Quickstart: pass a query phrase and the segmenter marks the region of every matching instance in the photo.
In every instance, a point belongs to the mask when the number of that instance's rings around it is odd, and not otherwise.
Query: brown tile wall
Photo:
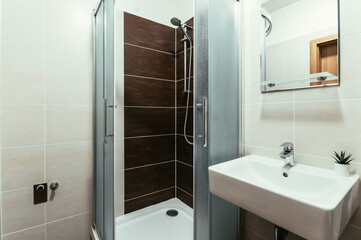
[[[125,138],[124,145],[124,182],[125,187],[124,196],[125,201],[124,212],[128,213],[175,197],[175,148],[176,136],[175,121],[176,115],[175,96],[176,92],[175,71],[176,58],[175,51],[175,29],[128,13],[124,13],[124,119],[124,134]]]
[[[193,207],[193,146],[186,142],[183,135],[183,130],[186,110],[187,94],[183,94],[184,84],[184,46],[181,40],[183,38],[183,34],[181,30],[177,28],[177,60],[176,79],[177,119],[177,159],[176,163],[177,173],[177,197],[182,201],[191,207]],[[194,64],[192,64],[190,84],[191,82],[191,93],[189,99],[189,108],[186,134],[189,136],[188,139],[193,142],[193,76]],[[190,44],[187,47],[187,68],[189,71],[189,64]],[[193,26],[193,17],[186,22],[188,25]],[[188,29],[188,33],[193,40],[193,30]],[[192,58],[193,56],[193,48],[192,50]]]
[[[183,92],[183,81],[184,57],[183,46],[180,40],[183,35],[181,31],[125,12],[124,17],[124,107],[124,134],[125,138],[124,145],[124,167],[125,171],[124,178],[125,184],[124,200],[125,198],[124,212],[127,213],[176,197],[188,205],[193,206],[193,147],[186,143],[183,137],[183,126],[185,114],[187,97]],[[187,128],[187,134],[192,141],[193,133],[193,94],[191,94],[189,114]],[[193,26],[193,18],[186,23]],[[193,70],[192,68],[191,86],[193,86]],[[190,35],[193,39],[193,31],[189,31]],[[190,53],[190,45],[186,51]]]

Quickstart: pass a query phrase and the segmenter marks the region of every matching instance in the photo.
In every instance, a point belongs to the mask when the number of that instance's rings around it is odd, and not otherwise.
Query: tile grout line
[[[184,162],[180,160],[175,160],[181,163],[186,166],[193,168],[193,166]]]
[[[146,194],[140,196],[125,200],[124,202],[126,202],[138,199],[144,197],[154,194],[169,190],[175,187],[174,186],[160,190],[156,191]]]
[[[86,107],[90,108],[94,106],[93,105],[89,105],[83,104],[85,105],[80,105],[62,104],[54,104],[36,103],[19,103],[3,102],[2,105],[7,106],[5,105],[13,106],[11,105],[20,106],[42,106],[59,107]]]
[[[41,144],[29,145],[25,145],[9,146],[1,147],[1,149],[9,149],[18,148],[35,147],[40,147],[45,145],[46,146],[53,146],[69,144],[84,143],[91,143],[94,141],[88,140],[86,141],[82,141],[70,142],[66,142],[50,143]]]
[[[177,116],[178,118],[177,112],[177,108],[178,104],[177,99],[177,59],[178,56],[177,53],[177,29],[174,30],[174,34],[175,40],[174,38],[175,46],[175,60],[174,58],[175,66],[174,70],[175,86],[175,91],[174,89],[175,95],[175,107],[174,112],[175,110],[175,117],[174,122],[175,124],[174,129],[175,137],[174,135],[175,141],[175,147],[174,145],[175,151],[175,164],[174,168],[175,174],[174,173],[175,182],[174,187],[175,187],[174,191],[176,199],[177,197],[177,175],[178,177],[177,170],[177,154],[178,156],[177,149],[178,144],[177,139]]]
[[[293,90],[293,139],[294,149],[297,149],[296,142],[296,92],[297,91]],[[296,151],[295,152],[296,154]]]
[[[125,168],[124,171],[133,170],[143,168],[154,166],[165,164],[174,162],[177,160],[168,160],[170,161],[166,161],[157,163],[144,165],[136,167],[129,168]]]
[[[174,107],[169,107],[153,106],[124,106],[124,108],[138,108],[153,109],[174,109]]]
[[[90,213],[91,213],[91,211],[87,211],[85,212],[73,215],[63,218],[48,222],[48,223],[41,224],[34,226],[26,228],[16,231],[8,233],[7,233],[1,236],[7,236],[18,233],[33,229],[43,226],[46,232],[46,225],[54,223],[68,219],[79,216],[84,215]]]
[[[183,192],[187,194],[193,198],[193,194],[191,194],[179,187],[176,188],[178,188]]]
[[[143,49],[157,52],[169,55],[175,56],[176,55],[172,53],[159,50],[146,47],[145,47],[138,45],[128,43],[124,43],[124,45],[126,45],[139,48]]]
[[[64,69],[62,70],[68,69],[82,71],[94,72],[92,68],[78,67],[67,66],[63,65],[47,64],[36,63],[26,60],[16,60],[8,58],[4,58],[3,57],[2,62],[15,63],[17,63],[33,65],[42,66],[42,65],[51,67],[55,67],[59,69]]]
[[[43,20],[44,18],[43,27],[44,40],[43,45],[43,52],[44,56],[43,63],[43,70],[44,77],[43,75],[44,80],[43,84],[44,84],[43,92],[44,96],[43,97],[44,105],[43,109],[44,113],[44,120],[43,118],[44,124],[44,132],[43,155],[44,171],[43,175],[44,177],[44,181],[45,183],[47,179],[46,168],[46,141],[47,143],[46,134],[46,100],[47,102],[46,95],[46,69],[45,65],[46,61],[46,49],[45,45],[46,37],[46,1],[44,0],[43,3],[43,15],[44,13]],[[45,240],[47,239],[47,226],[46,228],[47,220],[47,203],[45,203],[44,206],[44,220],[45,224],[44,229]]]
[[[159,137],[171,136],[175,134],[173,133],[168,133],[170,134],[165,134],[153,135],[149,135],[137,136],[129,137],[119,138],[121,139],[128,140],[126,139],[131,139],[144,138]]]
[[[137,75],[128,74],[124,74],[125,77],[138,78],[146,79],[151,80],[160,81],[171,82],[175,82],[175,80],[167,79],[158,78],[150,77],[143,76]]]

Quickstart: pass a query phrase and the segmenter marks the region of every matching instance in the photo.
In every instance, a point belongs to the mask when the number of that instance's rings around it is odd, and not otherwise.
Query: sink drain
[[[166,212],[167,216],[174,217],[178,215],[178,211],[174,209],[171,209]]]

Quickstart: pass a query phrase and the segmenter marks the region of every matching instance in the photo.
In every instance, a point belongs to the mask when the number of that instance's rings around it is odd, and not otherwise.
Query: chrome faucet
[[[294,167],[295,165],[294,156],[294,152],[293,143],[290,142],[286,142],[282,144],[279,146],[284,148],[282,152],[280,154],[281,159],[284,159],[285,161],[285,167]]]

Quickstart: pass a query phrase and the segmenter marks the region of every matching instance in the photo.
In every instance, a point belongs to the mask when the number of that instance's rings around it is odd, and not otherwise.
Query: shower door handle
[[[203,97],[203,102],[197,104],[197,108],[202,108],[203,112],[202,114],[203,120],[203,132],[201,136],[198,137],[203,137],[203,147],[207,147],[208,133],[208,108],[207,97]]]
[[[208,133],[208,102],[207,97],[203,97],[203,126],[204,138],[203,147],[207,147]]]
[[[113,105],[109,105],[107,104],[107,100],[108,99],[104,98],[104,143],[107,143],[107,139],[108,137],[112,137],[115,135],[113,134],[108,134],[108,108],[114,108],[114,106]]]

